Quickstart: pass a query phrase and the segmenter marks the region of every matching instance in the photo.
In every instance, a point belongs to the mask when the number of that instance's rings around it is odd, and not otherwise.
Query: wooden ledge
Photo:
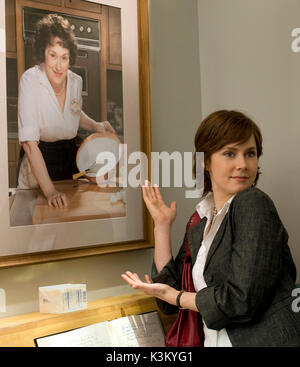
[[[62,314],[42,314],[37,312],[0,319],[0,347],[35,347],[34,339],[41,337],[66,331],[86,326],[92,324],[131,315],[154,311],[158,311],[163,324],[164,332],[168,331],[175,319],[175,315],[169,316],[165,315],[159,311],[154,297],[148,296],[142,293],[135,293],[131,294],[106,298],[96,301],[88,302],[88,308],[84,310]]]

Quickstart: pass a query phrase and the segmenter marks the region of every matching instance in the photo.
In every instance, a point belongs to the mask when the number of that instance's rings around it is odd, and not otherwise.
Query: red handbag
[[[202,320],[199,313],[188,309],[181,309],[180,308],[174,323],[166,336],[165,341],[166,347],[204,347],[204,336]],[[191,261],[191,257],[188,242],[187,233],[189,229],[200,221],[200,218],[196,210],[190,219],[187,225],[187,229],[185,235],[185,247],[186,251],[183,263],[182,279],[181,284],[181,289],[190,292],[195,292],[192,276]]]

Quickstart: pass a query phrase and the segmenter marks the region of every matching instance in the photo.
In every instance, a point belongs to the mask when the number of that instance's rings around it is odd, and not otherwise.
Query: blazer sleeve
[[[229,223],[232,229],[232,254],[231,261],[226,272],[226,277],[222,283],[215,286],[209,286],[199,291],[196,295],[196,305],[208,328],[219,330],[233,323],[243,323],[252,321],[262,313],[270,303],[276,283],[281,273],[283,248],[288,240],[288,235],[281,222],[272,200],[264,193],[256,188],[241,193],[233,200],[232,206],[229,210]]]
[[[185,245],[184,241],[174,261],[173,257],[164,267],[159,273],[153,260],[152,273],[151,277],[154,283],[161,283],[166,284],[178,290],[182,289],[181,288],[181,283],[183,263],[184,258],[185,254]],[[166,302],[159,299],[155,299],[160,310],[166,314],[173,314],[178,312],[178,307],[170,304]]]

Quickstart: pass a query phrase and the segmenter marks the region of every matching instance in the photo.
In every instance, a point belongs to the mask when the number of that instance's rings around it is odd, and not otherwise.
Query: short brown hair
[[[76,61],[77,51],[77,42],[68,20],[56,14],[48,14],[41,19],[37,24],[36,35],[35,41],[33,47],[34,55],[38,63],[41,63],[45,61],[45,51],[46,47],[50,45],[53,38],[57,37],[62,40],[62,47],[68,49],[70,53],[70,66],[74,65]]]
[[[195,152],[204,152],[204,160],[205,164],[209,162],[211,155],[221,149],[226,145],[232,143],[245,143],[253,135],[255,139],[258,159],[262,154],[262,135],[259,128],[255,122],[253,121],[242,112],[231,110],[220,110],[212,113],[203,120],[198,129],[195,135],[194,141],[195,147]],[[212,188],[209,172],[205,169],[204,174],[204,187],[203,196],[207,194]],[[261,172],[258,171],[254,182],[254,186],[256,185]],[[194,158],[194,166],[193,168],[195,178],[196,176],[196,161]]]

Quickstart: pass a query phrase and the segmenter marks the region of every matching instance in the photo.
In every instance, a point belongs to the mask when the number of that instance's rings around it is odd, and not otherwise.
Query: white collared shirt
[[[208,219],[204,231],[203,240],[197,255],[196,261],[193,267],[192,272],[193,280],[195,289],[197,292],[208,286],[204,280],[203,273],[207,257],[210,247],[217,232],[224,218],[235,195],[234,195],[223,205],[222,209],[218,212],[214,218],[210,228],[209,227],[212,220],[214,207],[215,206],[212,192],[210,192],[196,206],[197,211],[201,219],[205,217]],[[207,327],[203,319],[205,340],[204,343],[204,347],[231,347],[232,345],[230,341],[225,328],[219,331],[207,328]]]
[[[18,108],[18,129],[20,142],[29,141],[39,141],[52,142],[60,140],[71,139],[76,136],[79,126],[80,115],[82,104],[82,81],[81,77],[69,70],[67,76],[67,87],[64,111],[62,111],[45,71],[45,65],[37,65],[25,71],[21,77],[19,89]]]
[[[19,142],[32,141],[39,141],[52,142],[72,139],[77,136],[82,105],[82,81],[81,77],[69,70],[67,74],[67,85],[64,111],[62,111],[53,89],[47,76],[44,63],[37,65],[25,71],[22,76],[20,81],[18,103],[18,128]],[[38,183],[31,169],[26,153],[22,160],[18,180],[18,187],[22,189],[34,188],[38,187]]]

